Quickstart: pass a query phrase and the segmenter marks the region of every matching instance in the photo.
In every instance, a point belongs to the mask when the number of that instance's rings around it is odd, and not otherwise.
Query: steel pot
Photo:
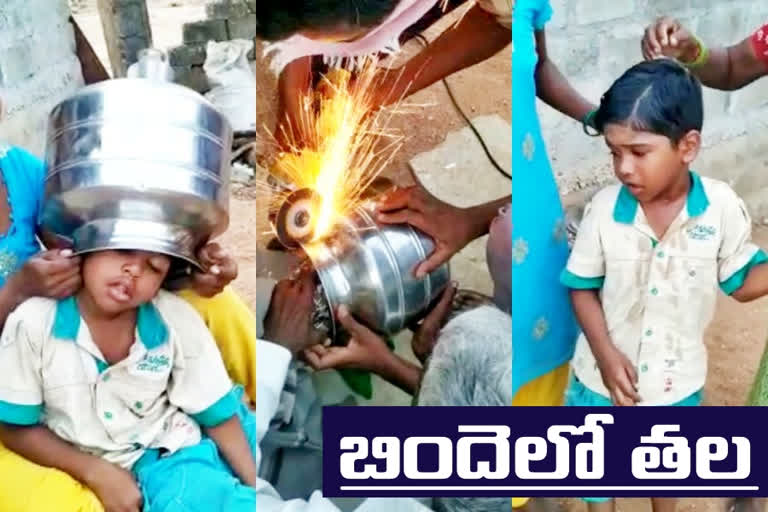
[[[143,249],[171,255],[197,265],[194,254],[201,244],[224,231],[228,223],[229,180],[232,131],[226,118],[200,95],[188,88],[155,77],[111,80],[86,87],[56,106],[49,116],[46,150],[45,202],[40,217],[44,233],[55,237],[60,246],[70,246],[78,253],[117,248]]]
[[[396,334],[412,322],[420,319],[449,283],[450,273],[448,264],[443,265],[420,280],[413,275],[414,268],[430,254],[434,246],[430,238],[408,225],[380,225],[374,221],[368,210],[360,208],[341,224],[332,236],[322,241],[303,245],[304,249],[317,273],[328,310],[330,336],[332,340],[338,340],[341,330],[333,313],[339,305],[345,304],[357,319],[376,332],[386,335]]]

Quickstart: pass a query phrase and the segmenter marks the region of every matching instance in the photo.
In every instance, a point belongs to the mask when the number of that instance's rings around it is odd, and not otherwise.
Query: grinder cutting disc
[[[280,242],[289,249],[299,248],[300,244],[308,242],[312,239],[314,226],[313,215],[319,206],[319,197],[311,188],[302,188],[290,194],[282,204],[274,220],[275,231]]]

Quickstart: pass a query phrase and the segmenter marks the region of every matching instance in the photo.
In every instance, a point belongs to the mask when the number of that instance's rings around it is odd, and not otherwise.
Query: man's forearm
[[[303,57],[288,64],[281,72],[278,79],[278,114],[276,131],[274,135],[280,145],[287,149],[288,144],[300,142],[303,136],[301,124],[302,115],[301,110],[304,99],[311,90],[312,82],[312,57]]]
[[[402,68],[402,75],[399,80],[406,84],[410,83],[403,96],[408,96],[431,85],[437,81],[463,69],[470,67],[493,56],[511,43],[511,30],[502,25],[490,14],[479,7],[474,5],[467,13],[458,25],[447,29],[423,51],[408,61]]]
[[[387,360],[382,362],[381,366],[374,370],[378,375],[400,389],[412,395],[417,391],[422,374],[422,369],[398,356],[397,354],[391,353]]]
[[[488,233],[491,223],[498,213],[501,208],[511,203],[512,195],[500,199],[472,207],[468,208],[467,212],[472,223],[472,240],[476,239]]]

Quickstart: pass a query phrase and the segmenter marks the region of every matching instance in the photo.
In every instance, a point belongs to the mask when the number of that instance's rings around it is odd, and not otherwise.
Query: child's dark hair
[[[370,28],[381,22],[394,11],[400,0],[259,0],[256,24],[256,36],[262,39],[272,41],[283,39],[303,30],[312,29],[331,29],[341,26]]]
[[[693,130],[701,131],[703,124],[703,103],[701,85],[696,77],[678,63],[669,59],[657,59],[636,64],[617,79],[601,99],[600,106],[594,117],[594,126],[602,134],[607,124],[618,124],[627,125],[636,130],[649,132],[667,137],[675,147],[687,133]]]

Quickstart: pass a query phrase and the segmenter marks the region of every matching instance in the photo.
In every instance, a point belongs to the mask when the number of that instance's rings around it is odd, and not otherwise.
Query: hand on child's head
[[[51,250],[42,252],[27,261],[22,267],[12,278],[13,285],[17,287],[21,297],[46,297],[59,299],[71,296],[81,288],[81,258],[72,256],[72,250],[64,250]]]
[[[216,243],[209,243],[202,248],[198,253],[198,259],[205,270],[204,272],[194,271],[192,278],[192,289],[198,294],[205,297],[212,297],[222,292],[225,287],[237,277],[238,273],[238,268],[237,263],[226,250]]]

